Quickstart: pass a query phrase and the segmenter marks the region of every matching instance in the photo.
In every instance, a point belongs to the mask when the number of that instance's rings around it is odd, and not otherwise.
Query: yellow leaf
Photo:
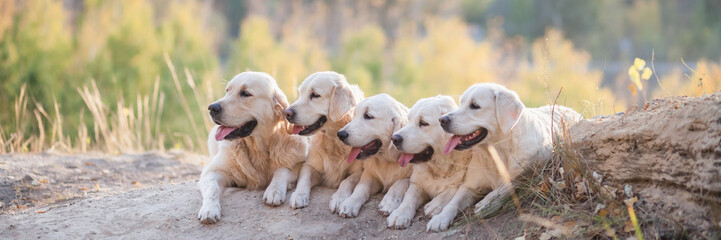
[[[608,211],[604,209],[600,210],[598,214],[600,215],[598,216],[605,217],[608,215]]]
[[[645,60],[639,58],[635,58],[634,63],[634,68],[635,66],[637,70],[640,71],[643,69],[646,63]]]
[[[642,71],[641,78],[644,80],[649,80],[652,75],[652,71],[647,67],[645,69],[644,67],[643,73]]]
[[[638,71],[636,70],[634,66],[630,67],[628,72],[630,79],[636,86],[639,90],[643,90],[643,88],[642,84],[640,80],[640,76]]]

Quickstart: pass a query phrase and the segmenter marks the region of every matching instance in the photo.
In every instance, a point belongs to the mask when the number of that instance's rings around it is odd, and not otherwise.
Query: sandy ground
[[[196,218],[197,211],[201,203],[197,182],[188,182],[180,184],[172,184],[143,189],[132,190],[128,192],[109,196],[83,199],[39,208],[45,213],[28,212],[22,214],[2,216],[0,220],[0,236],[16,239],[69,239],[119,237],[130,239],[296,239],[318,238],[329,239],[437,239],[441,238],[458,239],[468,238],[473,239],[504,238],[510,237],[509,233],[520,231],[520,223],[508,224],[515,218],[508,214],[496,217],[494,221],[485,221],[461,226],[446,232],[438,233],[424,232],[427,219],[418,213],[411,228],[404,230],[394,230],[385,228],[385,219],[376,208],[381,197],[377,194],[363,207],[359,217],[352,219],[343,219],[328,210],[327,204],[334,190],[325,188],[313,189],[310,207],[293,211],[287,204],[277,207],[270,207],[262,204],[262,191],[250,191],[242,189],[232,188],[224,193],[222,205],[223,218],[219,223],[212,225],[201,224]]]
[[[202,169],[202,164],[207,161],[207,157],[190,153],[172,150],[167,152],[151,152],[140,154],[127,154],[116,156],[109,156],[98,153],[89,153],[72,155],[56,153],[18,154],[0,155],[0,213],[7,212],[25,211],[31,208],[82,197],[104,196],[139,188],[145,188],[159,184],[180,183],[197,179]]]
[[[187,239],[311,239],[437,239],[441,238],[460,239],[502,239],[523,235],[523,223],[516,220],[516,213],[508,213],[486,220],[469,219],[470,209],[456,220],[457,226],[451,230],[440,233],[429,233],[424,230],[429,219],[418,212],[410,229],[396,230],[386,228],[386,218],[376,209],[382,196],[376,195],[362,207],[359,218],[345,219],[331,213],[327,206],[334,189],[316,188],[312,191],[311,205],[305,209],[292,210],[287,203],[278,207],[270,207],[262,204],[262,192],[231,188],[226,191],[222,199],[222,221],[213,225],[203,225],[195,218],[201,203],[201,198],[196,181],[206,157],[177,152],[163,153],[129,154],[118,156],[106,156],[99,154],[64,155],[60,154],[16,154],[0,156],[0,174],[2,181],[0,198],[4,205],[4,212],[0,213],[0,239],[71,239],[94,238],[162,239],[172,238]]]

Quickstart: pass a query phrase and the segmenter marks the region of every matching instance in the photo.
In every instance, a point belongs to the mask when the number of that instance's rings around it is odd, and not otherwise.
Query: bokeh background
[[[457,98],[470,84],[482,82],[501,83],[518,92],[524,102],[531,107],[557,103],[572,107],[587,117],[624,111],[657,97],[681,95],[696,96],[721,90],[721,0],[615,0],[593,1],[561,0],[375,0],[364,1],[334,0],[281,1],[277,0],[0,0],[0,153],[54,150],[76,152],[95,150],[113,153],[175,148],[205,153],[205,139],[211,123],[206,115],[206,105],[222,94],[225,83],[237,73],[247,70],[267,72],[274,76],[291,101],[297,97],[297,87],[306,76],[317,71],[332,70],[345,74],[351,83],[358,84],[368,96],[385,91],[410,107],[419,98],[443,94]]]

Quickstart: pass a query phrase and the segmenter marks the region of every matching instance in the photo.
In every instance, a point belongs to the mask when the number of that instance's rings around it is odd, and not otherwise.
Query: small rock
[[[104,169],[101,171],[105,174],[110,174],[110,171],[108,169]]]
[[[593,178],[598,182],[596,183],[601,183],[603,179],[603,176],[600,174],[594,171],[592,174]]]
[[[629,198],[631,198],[633,195],[632,190],[632,186],[628,184],[626,184],[624,188],[625,195]]]
[[[31,185],[36,186],[38,186],[42,184],[37,180],[32,180]]]
[[[22,180],[27,182],[31,182],[33,181],[33,177],[29,175],[25,175],[22,179]]]

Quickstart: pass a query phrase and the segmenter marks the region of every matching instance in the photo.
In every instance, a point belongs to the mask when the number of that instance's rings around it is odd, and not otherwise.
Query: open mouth
[[[415,163],[419,163],[426,162],[430,160],[434,152],[433,148],[429,146],[428,147],[419,153],[414,154],[406,153],[402,153],[398,160],[398,162],[401,167],[405,167],[411,162]]]
[[[316,130],[323,126],[324,124],[327,120],[326,116],[321,116],[316,122],[312,124],[307,126],[293,125],[293,134],[304,135],[309,135],[311,134]]]
[[[219,126],[216,132],[215,137],[216,141],[229,140],[242,137],[249,136],[257,125],[257,120],[252,120],[239,127],[233,127]]]
[[[488,133],[487,129],[482,127],[470,134],[466,135],[456,135],[452,136],[445,146],[444,151],[445,154],[449,154],[453,150],[463,150],[467,149],[480,142],[486,137]]]
[[[381,147],[382,143],[379,139],[375,139],[368,144],[362,147],[353,147],[351,150],[350,154],[348,155],[347,162],[350,163],[357,159],[361,160],[371,156],[377,153]]]

